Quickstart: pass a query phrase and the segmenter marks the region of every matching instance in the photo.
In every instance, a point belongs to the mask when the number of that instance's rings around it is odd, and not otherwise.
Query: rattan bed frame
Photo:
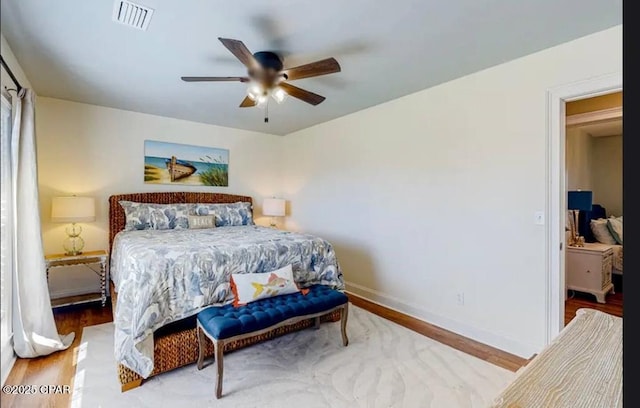
[[[167,325],[154,333],[154,369],[151,376],[172,370],[176,368],[197,362],[198,358],[198,345],[195,316]],[[152,192],[114,195],[109,197],[109,252],[110,254],[114,238],[125,227],[125,216],[123,208],[119,204],[120,200],[148,203],[232,203],[240,201],[252,203],[252,197],[218,193],[188,192]],[[305,328],[313,326],[315,319],[308,319],[288,326],[284,326],[259,335],[225,344],[224,353],[234,350],[288,333]],[[143,378],[139,375],[125,366],[118,364],[118,374],[123,392],[141,385]],[[115,321],[117,294],[113,284],[110,280],[110,289],[112,308]],[[333,322],[341,320],[339,311],[324,315],[320,320]],[[205,349],[205,356],[209,357],[214,355],[214,348],[212,342],[207,342]]]

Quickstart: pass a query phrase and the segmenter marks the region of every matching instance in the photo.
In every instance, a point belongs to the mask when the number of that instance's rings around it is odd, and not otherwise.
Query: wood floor
[[[565,302],[565,325],[569,323],[576,315],[576,311],[580,308],[592,308],[610,314],[621,317],[623,316],[623,294],[619,292],[607,295],[605,299],[606,303],[604,304],[597,303],[595,296],[587,293],[569,291],[567,299]]]
[[[59,334],[66,334],[75,331],[75,338],[71,346],[66,350],[54,353],[47,356],[30,359],[17,359],[5,383],[11,385],[68,385],[73,391],[73,382],[77,352],[83,327],[100,324],[112,321],[112,314],[110,301],[104,308],[98,303],[62,307],[54,309],[54,315]],[[0,406],[4,408],[8,407],[23,408],[49,407],[66,408],[71,406],[71,394],[54,394],[50,395],[38,393],[31,395],[21,395],[7,394],[3,392],[0,398]]]
[[[111,305],[109,301],[103,309],[99,303],[69,306],[55,309],[54,316],[59,333],[64,334],[74,331],[77,335],[69,349],[43,357],[31,359],[18,359],[9,375],[5,384],[14,385],[68,385],[72,391],[77,352],[83,327],[100,324],[112,321]],[[447,345],[507,369],[514,371],[527,364],[527,360],[461,336],[446,330],[353,295],[349,294],[350,301],[355,305]],[[65,408],[71,406],[71,394],[55,394],[15,395],[2,393],[0,400],[0,407],[52,407]],[[576,310],[582,307],[594,308],[622,317],[622,294],[608,295],[606,304],[599,304],[590,295],[577,293],[567,301],[565,308],[565,323],[569,322],[575,315]]]
[[[522,358],[446,330],[369,301],[352,294],[348,293],[351,303],[378,315],[449,346],[514,372],[526,364],[529,360]]]

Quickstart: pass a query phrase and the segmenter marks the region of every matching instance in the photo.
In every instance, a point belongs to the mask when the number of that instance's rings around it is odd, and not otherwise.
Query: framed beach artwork
[[[225,149],[157,141],[145,140],[144,145],[144,182],[150,184],[170,184],[216,186],[228,187],[228,167],[229,151]]]

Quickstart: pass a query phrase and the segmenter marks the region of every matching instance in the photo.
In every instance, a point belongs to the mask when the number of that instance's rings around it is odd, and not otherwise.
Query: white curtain
[[[49,296],[40,225],[38,184],[36,158],[35,127],[35,95],[31,89],[23,89],[17,94],[11,139],[11,151],[13,236],[14,259],[12,308],[13,316],[14,350],[19,357],[28,358],[45,355],[68,348],[74,339],[75,333],[62,336],[58,334],[54,319]]]

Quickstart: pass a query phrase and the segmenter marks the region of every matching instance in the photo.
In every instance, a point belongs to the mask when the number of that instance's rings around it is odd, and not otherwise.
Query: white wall
[[[280,145],[283,137],[222,127],[43,97],[39,97],[36,106],[37,124],[38,164],[41,213],[45,254],[63,252],[62,243],[65,237],[64,225],[50,222],[51,198],[58,195],[87,195],[97,198],[97,222],[82,224],[86,251],[108,248],[108,197],[113,194],[156,191],[201,191],[248,195],[253,197],[257,223],[267,225],[269,221],[260,216],[261,198],[280,193]],[[229,187],[181,186],[145,184],[143,179],[144,159],[144,143],[146,139],[214,147],[229,149]],[[57,268],[51,271],[50,281],[52,297],[66,296],[87,291],[88,284],[99,290],[97,276],[82,267],[69,268]]]
[[[566,156],[566,168],[567,174],[566,187],[567,191],[580,190],[593,190],[593,178],[592,171],[593,165],[592,161],[593,139],[589,134],[577,127],[569,127],[566,131],[566,144],[565,148]]]
[[[534,212],[546,209],[546,179],[547,89],[582,79],[622,70],[622,29],[618,26],[408,96],[285,136],[285,197],[291,200],[291,216],[287,222],[288,227],[318,234],[333,241],[351,291],[469,337],[527,358],[545,346],[546,318],[546,296],[545,227],[534,224]],[[457,305],[457,293],[464,293],[464,305]]]
[[[13,365],[15,358],[10,336],[11,329],[8,324],[9,320],[3,320],[2,328],[0,330],[2,334],[0,341],[0,375],[3,385]],[[23,70],[12,51],[4,36],[0,32],[0,53],[16,78],[20,83],[20,85],[26,88],[31,88],[31,85]],[[2,301],[11,304],[11,293],[12,281],[9,273],[3,280],[3,287],[8,288],[8,293],[2,292]],[[16,88],[16,86],[5,71],[4,66],[0,71],[0,83],[3,88]],[[8,93],[14,97],[12,100],[15,104],[15,92]]]
[[[567,128],[566,139],[567,191],[580,189],[593,191],[593,202],[605,207],[608,215],[622,215],[622,135],[603,137],[593,137],[583,130],[577,127]]]
[[[622,135],[617,136],[601,137],[596,137],[592,138],[593,149],[592,153],[593,177],[593,187],[594,203],[597,203],[605,207],[608,216],[611,215],[619,216],[623,215],[623,191],[622,187],[623,181],[623,148]]]

